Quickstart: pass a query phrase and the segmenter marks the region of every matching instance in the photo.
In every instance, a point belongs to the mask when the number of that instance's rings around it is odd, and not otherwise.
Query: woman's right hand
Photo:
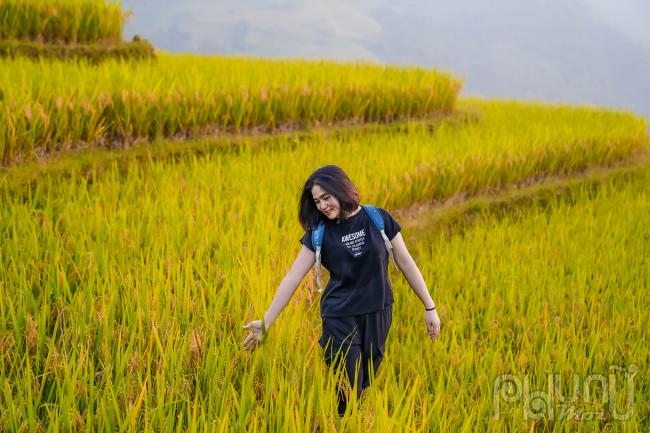
[[[250,329],[251,331],[247,336],[244,342],[244,348],[247,350],[254,350],[264,339],[268,330],[268,327],[263,327],[263,323],[262,320],[255,320],[250,322],[243,326],[243,329]]]
[[[432,341],[436,341],[435,340],[439,334],[441,325],[440,319],[438,315],[436,309],[429,311],[425,311],[425,321],[427,326],[427,330],[428,334]]]

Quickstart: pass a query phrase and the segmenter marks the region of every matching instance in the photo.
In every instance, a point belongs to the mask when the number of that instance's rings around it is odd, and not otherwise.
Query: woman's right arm
[[[309,270],[315,264],[315,253],[303,245],[301,250],[292,267],[280,284],[278,289],[270,306],[264,316],[264,322],[261,320],[254,320],[243,326],[244,329],[250,329],[252,332],[245,338],[244,347],[248,350],[254,349],[263,339],[266,332],[288,303],[297,287]],[[262,329],[263,325],[265,329]]]
[[[286,306],[293,295],[298,286],[310,269],[315,263],[315,253],[307,247],[303,245],[300,252],[289,271],[280,284],[270,306],[264,316],[265,325],[268,330]]]

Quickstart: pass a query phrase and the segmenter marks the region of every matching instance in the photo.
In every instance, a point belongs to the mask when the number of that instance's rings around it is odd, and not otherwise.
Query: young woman
[[[424,304],[424,318],[430,339],[435,341],[440,329],[440,319],[420,271],[407,250],[400,232],[401,227],[386,210],[377,207],[384,222],[384,232],[389,241],[385,241],[383,235],[359,203],[359,194],[346,173],[337,166],[329,165],[317,169],[305,182],[299,204],[299,221],[306,232],[300,240],[303,246],[297,258],[281,283],[269,308],[264,315],[264,330],[260,319],[251,321],[242,328],[253,331],[244,340],[244,347],[249,350],[254,349],[288,303],[299,284],[317,260],[311,234],[321,221],[325,226],[321,246],[321,262],[330,272],[330,279],[321,297],[320,310],[322,321],[322,335],[319,342],[324,351],[325,362],[328,366],[337,368],[344,364],[350,386],[356,386],[357,396],[369,385],[383,358],[386,340],[392,320],[393,293],[388,276],[389,252],[387,247],[391,246],[395,262],[412,288]],[[338,387],[338,413],[343,416],[348,400],[344,388]]]

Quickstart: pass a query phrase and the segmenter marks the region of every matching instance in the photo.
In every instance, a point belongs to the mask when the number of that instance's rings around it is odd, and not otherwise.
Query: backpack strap
[[[324,231],[324,223],[321,221],[318,225],[312,232],[311,238],[313,246],[315,250],[316,258],[315,271],[316,269],[315,277],[318,288],[319,293],[323,291],[322,284],[320,280],[321,262],[321,250]]]
[[[385,227],[384,222],[379,210],[375,206],[369,205],[362,205],[362,207],[366,212],[374,224],[380,231],[385,244],[387,250],[390,256],[394,260],[392,261],[396,263],[394,258],[392,245],[390,241],[385,233]]]

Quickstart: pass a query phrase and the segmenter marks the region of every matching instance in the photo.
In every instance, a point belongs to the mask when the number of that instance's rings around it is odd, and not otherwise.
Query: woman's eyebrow
[[[321,198],[326,195],[328,195],[327,191],[326,193],[321,194],[321,196],[316,198],[314,198],[315,201],[317,198]]]

